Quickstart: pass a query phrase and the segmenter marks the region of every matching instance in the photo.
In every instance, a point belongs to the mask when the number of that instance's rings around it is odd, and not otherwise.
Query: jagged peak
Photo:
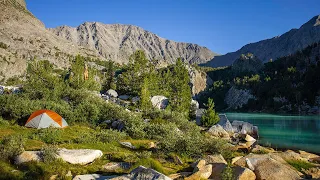
[[[320,25],[320,15],[317,15],[312,18],[307,22],[300,27],[302,28],[309,28],[314,27]]]

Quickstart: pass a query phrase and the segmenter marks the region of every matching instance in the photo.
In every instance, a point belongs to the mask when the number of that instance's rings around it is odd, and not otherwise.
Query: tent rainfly
[[[52,127],[60,128],[64,128],[68,126],[67,122],[58,114],[52,111],[48,110],[41,110],[33,112],[27,121],[25,125],[27,127],[36,128],[38,129]]]

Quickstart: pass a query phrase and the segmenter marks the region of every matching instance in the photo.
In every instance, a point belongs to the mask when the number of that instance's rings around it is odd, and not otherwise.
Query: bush
[[[21,154],[24,150],[24,140],[22,136],[8,136],[3,138],[1,145],[0,143],[0,158],[4,160],[13,160],[14,157]]]
[[[121,140],[126,138],[127,134],[123,132],[121,132],[114,130],[102,130],[100,131],[96,134],[96,135],[100,142],[107,143],[113,142],[117,142]]]
[[[44,146],[43,146],[41,150],[42,152],[42,157],[44,162],[46,163],[50,163],[54,162],[57,158],[57,154],[58,148],[54,145],[46,145]]]
[[[223,171],[221,175],[221,179],[224,180],[234,180],[235,178],[233,174],[233,169],[228,165]]]
[[[31,138],[36,140],[40,140],[46,143],[50,144],[54,144],[61,143],[62,141],[62,134],[61,129],[55,128],[51,128],[51,127],[49,128],[41,129],[36,132],[36,133],[31,135]]]

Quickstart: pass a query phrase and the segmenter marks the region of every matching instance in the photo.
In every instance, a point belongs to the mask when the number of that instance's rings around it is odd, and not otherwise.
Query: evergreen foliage
[[[213,99],[209,98],[208,101],[207,105],[205,105],[209,108],[207,109],[206,109],[202,117],[201,116],[201,121],[202,125],[206,127],[210,127],[214,125],[219,122],[220,118],[219,117],[217,112],[216,114],[214,107],[215,109],[215,105]]]
[[[150,102],[150,98],[151,94],[150,96],[149,85],[149,78],[147,77],[145,77],[143,81],[142,88],[141,86],[140,99],[140,109],[145,112],[148,112],[152,107],[151,100]]]
[[[252,111],[259,111],[283,113],[295,113],[299,112],[302,113],[304,106],[319,106],[315,100],[320,96],[320,76],[318,72],[320,71],[320,64],[318,52],[320,47],[318,42],[307,47],[303,50],[291,55],[279,58],[277,60],[266,62],[260,71],[252,72],[247,71],[235,72],[234,68],[230,67],[222,69],[218,69],[208,72],[208,74],[214,82],[213,86],[206,92],[201,95],[200,99],[200,104],[210,98],[214,98],[217,105],[217,110],[225,110],[227,107],[224,101],[227,91],[233,86],[239,89],[245,89],[249,90],[257,98],[249,100],[248,104],[238,110],[243,112]]]

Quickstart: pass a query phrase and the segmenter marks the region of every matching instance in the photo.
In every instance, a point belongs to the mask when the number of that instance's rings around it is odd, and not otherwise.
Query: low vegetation
[[[204,133],[189,118],[191,96],[188,73],[183,64],[179,59],[175,65],[157,70],[153,68],[151,62],[147,61],[143,52],[138,51],[131,58],[131,62],[119,71],[118,66],[109,62],[105,63],[105,68],[101,71],[89,67],[89,76],[88,80],[83,79],[83,71],[85,63],[98,61],[78,56],[70,59],[71,69],[59,70],[47,61],[33,61],[29,64],[25,81],[18,81],[24,86],[19,94],[4,94],[0,96],[0,159],[0,178],[19,179],[35,179],[48,178],[52,175],[58,174],[59,178],[64,178],[69,170],[74,174],[99,173],[109,174],[104,172],[102,166],[110,161],[127,162],[134,166],[143,165],[167,174],[176,172],[189,166],[188,163],[194,161],[207,153],[225,153],[229,151],[224,141],[210,138]],[[44,129],[30,129],[23,126],[31,113],[40,109],[49,109],[56,112],[66,119],[70,127],[63,129],[48,128]],[[99,149],[105,154],[102,158],[89,165],[80,167],[63,162],[54,156],[57,148],[80,149]],[[129,112],[119,105],[106,101],[96,95],[100,90],[104,91],[113,87],[122,94],[141,95],[140,103],[129,108],[140,108],[143,112]],[[44,150],[44,162],[13,165],[13,158],[24,150]],[[171,102],[168,108],[162,111],[154,109],[145,101],[149,95],[167,95]],[[114,130],[109,126],[102,123],[107,120],[121,120],[125,125],[122,131]],[[184,161],[183,165],[177,165],[171,161],[173,153],[181,157]],[[137,149],[129,149],[122,146],[119,142],[131,142]],[[149,148],[151,142],[157,145],[157,151],[153,151]],[[17,82],[16,78],[9,82]],[[148,119],[149,123],[145,123],[144,119]],[[124,173],[130,170],[118,172]]]
[[[315,167],[315,165],[310,163],[306,161],[300,160],[290,160],[286,162],[296,169],[301,172],[304,170],[307,170],[313,167]]]

